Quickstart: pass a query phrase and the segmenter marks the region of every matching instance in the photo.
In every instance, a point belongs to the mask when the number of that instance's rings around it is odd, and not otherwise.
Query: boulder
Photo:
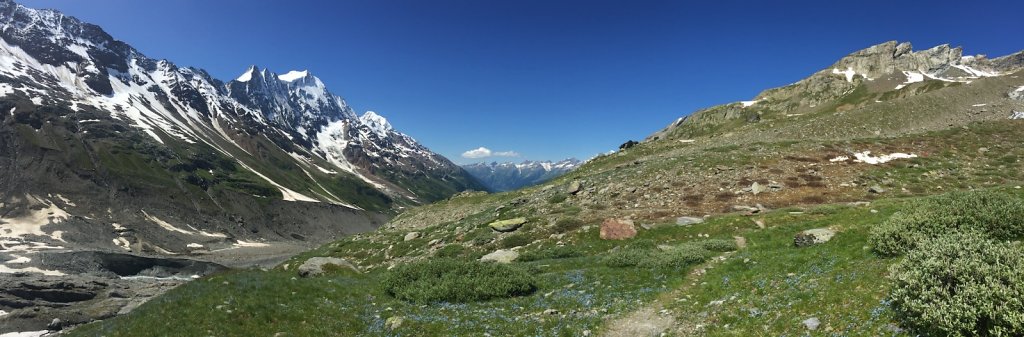
[[[878,185],[872,185],[868,190],[869,194],[870,193],[880,194],[885,192],[885,189]]]
[[[1020,120],[1024,119],[1024,112],[1017,111],[1013,111],[1009,119],[1014,120]],[[1024,94],[1021,95],[1021,100],[1024,100]]]
[[[620,145],[619,148],[621,150],[625,150],[633,147],[639,144],[640,143],[633,140],[630,140]]]
[[[816,330],[820,324],[820,320],[816,317],[811,317],[801,322],[808,330]]]
[[[567,189],[567,193],[574,195],[578,193],[582,190],[582,183],[578,181],[574,181],[572,182],[571,182]]]
[[[757,195],[767,190],[766,186],[761,185],[757,182],[753,182],[750,188],[752,194]]]
[[[393,316],[386,319],[385,324],[388,330],[395,330],[399,328],[404,322],[405,318],[402,316]]]
[[[632,220],[606,219],[600,226],[600,238],[604,240],[623,240],[632,238],[636,236],[637,231]]]
[[[410,232],[406,234],[404,238],[404,241],[410,241],[418,238],[422,235],[418,232]]]
[[[489,261],[506,264],[510,263],[519,257],[519,253],[511,250],[501,249],[481,257],[479,261]]]
[[[350,269],[358,273],[359,272],[358,268],[349,262],[343,259],[334,257],[314,257],[307,260],[301,265],[298,268],[298,274],[302,277],[312,277],[321,275],[325,273],[324,267],[328,266],[336,266]]]
[[[828,228],[817,228],[803,231],[797,234],[794,239],[794,245],[797,247],[804,247],[827,242],[837,233],[833,230]]]
[[[502,220],[493,222],[488,225],[491,229],[500,232],[511,232],[516,230],[526,223],[528,219],[521,217],[517,218]]]
[[[684,216],[682,217],[678,217],[676,220],[676,224],[679,225],[683,226],[687,226],[704,222],[704,219],[700,217],[696,217]]]

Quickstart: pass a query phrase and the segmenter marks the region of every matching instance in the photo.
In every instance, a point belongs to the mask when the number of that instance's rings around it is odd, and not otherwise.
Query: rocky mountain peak
[[[386,136],[388,132],[392,132],[393,128],[386,118],[380,115],[373,111],[367,111],[359,118],[360,122],[368,127],[375,133],[382,137]]]

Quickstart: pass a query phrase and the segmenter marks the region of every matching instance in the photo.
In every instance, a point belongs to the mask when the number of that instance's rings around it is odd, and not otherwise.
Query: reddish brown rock
[[[600,225],[600,238],[606,240],[623,240],[632,238],[636,236],[637,232],[636,228],[631,220],[607,219]]]

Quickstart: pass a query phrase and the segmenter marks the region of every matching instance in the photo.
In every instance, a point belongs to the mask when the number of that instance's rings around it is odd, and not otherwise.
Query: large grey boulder
[[[483,256],[480,259],[480,261],[488,262],[487,261],[506,264],[512,262],[519,257],[519,253],[515,251],[502,249]]]
[[[516,218],[498,221],[493,222],[488,225],[493,230],[500,232],[511,232],[516,230],[528,221],[526,218],[520,217]]]
[[[567,193],[574,195],[578,193],[582,190],[582,183],[579,181],[574,181],[572,182],[571,182],[567,189]]]
[[[678,217],[676,220],[676,224],[682,226],[687,226],[704,222],[704,218],[698,217],[682,216],[684,217]]]
[[[833,230],[828,228],[817,228],[815,229],[806,230],[797,234],[794,239],[794,245],[797,247],[804,247],[828,242],[837,233]]]
[[[298,274],[302,277],[312,277],[321,275],[325,273],[324,267],[333,266],[351,269],[352,270],[358,273],[359,271],[357,267],[344,259],[333,257],[314,257],[307,260],[301,265],[298,268]]]

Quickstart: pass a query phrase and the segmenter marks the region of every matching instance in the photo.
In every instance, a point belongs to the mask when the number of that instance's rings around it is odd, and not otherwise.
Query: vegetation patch
[[[1024,329],[1024,254],[1018,244],[998,243],[978,233],[957,233],[924,242],[908,253],[905,259],[893,265],[890,269],[893,285],[890,297],[894,310],[902,321],[917,332],[930,336],[1004,336],[1019,335]]]
[[[416,303],[430,303],[445,302],[458,303],[471,302],[528,295],[536,289],[536,279],[523,269],[503,264],[487,263],[469,260],[445,259],[437,259],[400,265],[385,275],[381,283],[386,293],[399,299]]]
[[[954,232],[978,232],[989,236],[994,239],[1015,239],[1024,236],[1024,201],[1016,197],[998,192],[986,191],[957,192],[919,200],[873,229],[871,233],[871,241],[875,251],[884,256],[895,256],[904,254],[913,249],[921,242]]]
[[[604,263],[610,267],[629,267],[675,269],[702,263],[717,255],[717,252],[731,251],[736,249],[735,243],[726,243],[727,240],[708,240],[704,241],[691,242],[669,247],[652,247],[644,241],[640,241],[633,245],[622,247],[609,253],[604,259]]]
[[[571,258],[576,257],[584,256],[584,253],[578,247],[572,246],[556,246],[533,251],[528,251],[521,254],[517,260],[525,262],[542,260]]]

